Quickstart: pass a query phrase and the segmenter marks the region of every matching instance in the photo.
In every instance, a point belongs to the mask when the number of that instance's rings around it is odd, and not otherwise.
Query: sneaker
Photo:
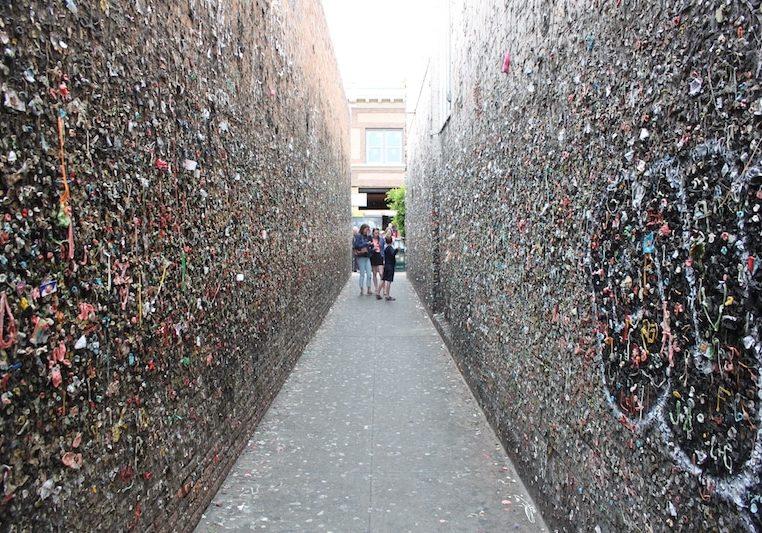
[[[385,297],[386,301],[395,301],[396,299],[396,298],[389,296]]]
[[[377,300],[381,300],[383,298],[379,295],[381,294],[376,294],[376,298]]]

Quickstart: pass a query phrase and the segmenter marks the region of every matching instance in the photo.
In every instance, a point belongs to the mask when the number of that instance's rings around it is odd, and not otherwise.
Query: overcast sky
[[[403,87],[407,79],[416,80],[424,69],[431,50],[432,39],[430,35],[431,21],[431,12],[436,0],[321,0],[326,16],[345,88],[349,90],[353,87],[370,88]]]

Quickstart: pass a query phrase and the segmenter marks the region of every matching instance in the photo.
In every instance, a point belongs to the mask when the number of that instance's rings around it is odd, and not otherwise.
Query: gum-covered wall
[[[407,237],[409,276],[446,336],[458,364],[551,523],[568,530],[593,531],[736,530],[761,528],[760,345],[762,223],[760,5],[759,1],[597,2],[532,0],[528,2],[468,2],[448,1],[450,30],[428,72],[409,132]]]
[[[348,111],[321,7],[317,0],[265,1],[5,1],[0,8],[0,218],[0,469],[0,531],[182,531],[193,527],[349,274],[344,229],[349,226]]]

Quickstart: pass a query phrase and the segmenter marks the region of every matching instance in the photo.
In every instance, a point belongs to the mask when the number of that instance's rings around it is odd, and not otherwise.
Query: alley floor
[[[425,532],[456,531],[471,532],[548,531],[541,516],[457,369],[405,275],[398,273],[392,287],[393,303],[359,294],[357,273],[352,276],[202,518],[196,532],[239,531]]]

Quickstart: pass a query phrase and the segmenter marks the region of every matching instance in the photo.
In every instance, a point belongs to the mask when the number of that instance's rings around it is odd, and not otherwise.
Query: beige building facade
[[[386,228],[395,213],[387,207],[385,196],[388,190],[399,187],[404,183],[405,173],[405,126],[406,122],[405,91],[402,87],[398,89],[349,90],[352,205],[353,225],[367,223],[374,227]]]

